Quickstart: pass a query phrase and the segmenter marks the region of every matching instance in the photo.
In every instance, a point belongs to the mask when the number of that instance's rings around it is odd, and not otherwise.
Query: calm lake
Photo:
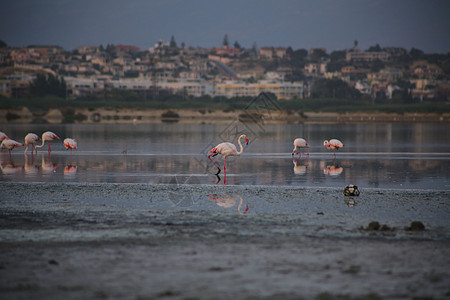
[[[197,124],[183,123],[131,124],[2,124],[0,129],[13,139],[22,142],[29,131],[39,135],[50,129],[62,139],[51,143],[52,151],[48,156],[47,145],[33,156],[29,153],[25,156],[23,147],[14,149],[10,158],[8,152],[4,150],[0,153],[1,163],[0,181],[29,182],[147,183],[196,184],[269,185],[340,187],[350,184],[368,188],[420,189],[449,190],[450,150],[450,124],[426,123],[407,124],[403,123],[339,124],[258,124],[233,121],[228,124]],[[217,168],[207,159],[207,152],[217,144],[224,141],[231,141],[237,145],[237,137],[244,132],[251,141],[240,157],[227,158],[227,176],[225,181],[223,172],[216,176]],[[293,140],[298,137],[304,137],[310,144],[309,157],[303,153],[300,159],[292,157]],[[323,145],[323,140],[337,137],[345,144],[344,148],[336,152],[336,158]],[[72,154],[63,147],[62,140],[68,136],[78,141],[78,150],[74,150]],[[223,166],[223,159],[216,155],[215,162]]]

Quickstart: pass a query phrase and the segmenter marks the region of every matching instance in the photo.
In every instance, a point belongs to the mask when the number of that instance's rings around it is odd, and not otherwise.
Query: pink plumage
[[[38,146],[34,147],[36,148],[40,148],[43,147],[46,141],[48,142],[48,152],[51,152],[50,141],[54,140],[55,139],[59,139],[59,137],[54,133],[50,131],[49,131],[42,133],[42,144]]]
[[[17,147],[25,146],[24,145],[24,144],[11,139],[4,139],[1,144],[0,147],[2,149],[8,149],[9,151],[10,154],[11,152],[11,150]]]
[[[324,146],[329,150],[333,150],[335,156],[335,151],[340,149],[340,148],[344,147],[344,145],[340,140],[336,139],[332,139],[330,140],[325,140],[324,142]]]
[[[225,177],[226,179],[226,158],[229,156],[237,156],[241,155],[243,151],[243,147],[240,140],[244,138],[246,142],[248,145],[249,141],[248,139],[245,135],[241,135],[238,139],[238,143],[240,147],[240,151],[238,151],[235,145],[231,143],[227,142],[221,143],[208,152],[213,154],[208,155],[208,157],[218,169],[217,176],[221,171],[220,167],[210,158],[219,154],[223,156],[224,156],[224,169]],[[225,179],[224,181],[225,184]]]
[[[66,138],[63,142],[64,145],[67,151],[68,150],[77,149],[77,144],[76,140],[70,138]]]
[[[309,151],[306,149],[309,148],[309,145],[305,139],[301,138],[296,138],[294,141],[294,148],[292,152],[292,156],[296,155],[294,154],[299,154],[300,157],[301,155],[301,148],[305,148],[307,155],[309,155]]]
[[[37,154],[37,150],[35,146],[34,145],[36,142],[40,140],[39,136],[33,133],[28,133],[25,137],[25,142],[26,146],[27,146],[25,150],[25,154],[26,154],[28,150],[30,145],[31,145],[32,149],[31,153],[33,153],[33,149]]]

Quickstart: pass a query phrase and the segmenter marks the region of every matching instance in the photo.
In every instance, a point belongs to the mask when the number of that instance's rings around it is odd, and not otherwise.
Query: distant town
[[[226,34],[220,47],[206,48],[186,46],[183,42],[179,46],[173,37],[167,42],[160,40],[152,47],[143,51],[133,45],[114,45],[80,46],[69,52],[59,46],[33,45],[22,47],[10,47],[0,40],[0,96],[11,98],[30,96],[30,86],[35,85],[38,77],[55,78],[61,82],[64,90],[59,96],[70,100],[89,97],[103,97],[106,91],[127,91],[144,99],[158,95],[178,95],[184,97],[254,97],[263,92],[272,94],[278,99],[301,99],[314,97],[341,98],[357,96],[363,99],[381,103],[410,103],[428,101],[446,102],[450,100],[450,54],[426,54],[417,48],[407,49],[396,47],[381,47],[377,44],[365,50],[358,49],[358,41],[349,49],[331,51],[322,48],[304,49],[293,49],[289,47],[253,47],[249,49],[242,48],[237,41],[231,45]],[[348,91],[342,92],[342,82]]]

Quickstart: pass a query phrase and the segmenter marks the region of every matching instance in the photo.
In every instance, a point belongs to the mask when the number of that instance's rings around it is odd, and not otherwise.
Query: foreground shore
[[[450,297],[450,258],[448,254],[450,243],[450,191],[438,191],[362,189],[360,197],[345,197],[341,189],[276,186],[149,185],[145,184],[18,183],[0,182],[0,244],[2,251],[0,258],[0,297],[6,299],[88,299],[97,298],[120,299],[415,299],[445,299]],[[410,227],[413,220],[425,226]]]

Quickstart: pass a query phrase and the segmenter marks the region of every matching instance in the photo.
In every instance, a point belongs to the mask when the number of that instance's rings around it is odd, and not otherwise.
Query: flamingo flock
[[[37,154],[37,148],[43,148],[46,141],[48,145],[48,153],[50,156],[51,149],[50,142],[54,140],[59,140],[60,138],[54,133],[50,131],[45,131],[40,138],[36,133],[28,133],[24,139],[24,143],[19,142],[14,140],[9,137],[4,132],[0,132],[0,139],[1,143],[0,150],[7,149],[11,158],[11,152],[14,148],[21,147],[26,145],[26,148],[23,154],[27,155],[28,149],[32,148],[31,149],[31,156],[33,153]],[[77,149],[77,141],[71,138],[66,138],[63,143],[67,150]],[[42,141],[42,145],[35,145],[38,141]]]
[[[51,148],[50,143],[56,140],[60,140],[59,136],[50,131],[45,131],[40,138],[36,133],[28,133],[24,139],[24,143],[19,142],[12,139],[6,134],[4,132],[0,132],[0,150],[7,149],[11,159],[11,151],[18,147],[27,146],[24,152],[26,156],[29,148],[31,148],[31,156],[34,152],[37,156],[37,148],[44,148],[46,141],[48,146],[48,153],[50,156]],[[249,142],[248,136],[242,134],[237,139],[237,143],[239,147],[239,151],[234,143],[226,142],[221,143],[209,150],[207,158],[218,168],[216,175],[220,182],[220,177],[218,176],[222,170],[220,167],[212,158],[218,155],[222,156],[224,160],[223,164],[224,174],[224,184],[226,184],[226,176],[227,172],[226,163],[227,157],[232,156],[240,156],[244,150],[241,140],[245,140],[247,146]],[[294,147],[292,151],[292,156],[294,160],[294,170],[297,175],[305,172],[307,166],[302,164],[294,159],[297,154],[300,160],[302,153],[302,148],[309,158],[309,152],[310,144],[303,138],[295,138],[293,143]],[[328,150],[332,150],[335,158],[336,158],[336,151],[345,146],[340,140],[334,138],[329,140],[325,140],[323,144]],[[64,138],[63,143],[66,150],[70,150],[70,156],[72,156],[72,150],[77,149],[78,148],[77,141],[72,138]],[[41,140],[42,145],[34,145]],[[329,172],[332,173],[335,171],[330,169]]]
[[[240,150],[238,151],[236,146],[229,142],[224,142],[219,144],[210,150],[209,151],[208,159],[216,166],[218,170],[216,174],[215,174],[218,178],[217,184],[220,180],[219,175],[222,169],[210,158],[215,156],[220,155],[224,157],[224,184],[226,184],[226,160],[228,156],[240,156],[243,152],[243,147],[240,139],[245,139],[247,146],[249,142],[249,140],[246,135],[240,135],[237,140]],[[310,146],[306,140],[302,138],[296,138],[293,143],[294,147],[292,154],[294,161],[294,173],[299,174],[306,172],[306,166],[300,164],[300,160],[296,161],[294,157],[297,153],[301,159],[301,149],[305,150],[308,157],[309,157],[309,153],[308,149]],[[325,140],[323,144],[329,150],[333,150],[334,156],[336,159],[336,155],[335,151],[345,146],[340,140],[336,139],[330,139],[329,141]]]

